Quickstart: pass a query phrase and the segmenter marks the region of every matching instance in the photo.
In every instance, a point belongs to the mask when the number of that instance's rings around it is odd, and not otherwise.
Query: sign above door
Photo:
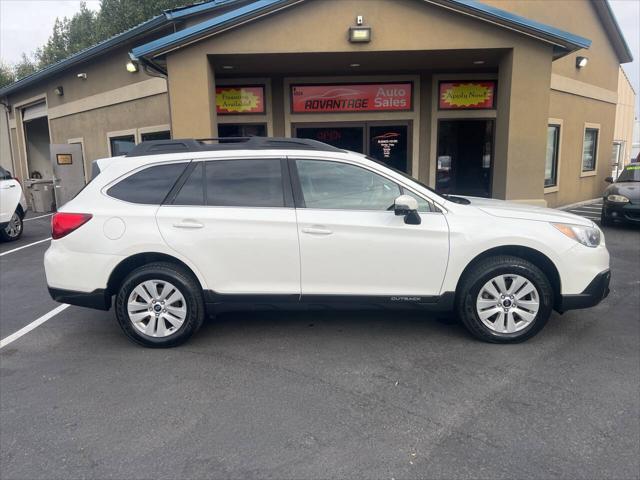
[[[265,102],[264,85],[258,86],[224,86],[216,87],[216,106],[217,114],[221,115],[240,114],[265,114]]]
[[[334,84],[298,85],[291,85],[291,113],[331,113],[354,112],[403,111],[410,111],[412,107],[412,82],[405,82],[401,83]]]
[[[496,80],[484,80],[482,81],[443,81],[439,83],[439,110],[495,109]]]

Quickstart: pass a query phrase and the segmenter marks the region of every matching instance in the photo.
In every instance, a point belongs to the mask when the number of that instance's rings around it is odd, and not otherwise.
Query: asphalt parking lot
[[[1,479],[74,478],[498,478],[640,478],[640,230],[616,225],[604,230],[612,259],[612,289],[609,298],[593,309],[554,315],[542,333],[524,344],[503,346],[476,342],[459,326],[412,313],[352,312],[227,314],[211,321],[185,346],[169,350],[151,350],[132,345],[118,329],[113,313],[70,307],[0,350],[0,475]],[[4,339],[58,306],[47,295],[41,259],[49,241],[29,245],[49,237],[49,217],[27,221],[23,238],[13,244],[0,244],[0,338]]]

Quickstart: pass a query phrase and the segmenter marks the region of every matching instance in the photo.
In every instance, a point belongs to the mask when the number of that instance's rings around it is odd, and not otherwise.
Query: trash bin
[[[53,180],[37,179],[25,179],[26,194],[32,210],[37,213],[48,213],[55,210],[55,204]]]

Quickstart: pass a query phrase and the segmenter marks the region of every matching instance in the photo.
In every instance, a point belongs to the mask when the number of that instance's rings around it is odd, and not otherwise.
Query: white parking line
[[[1,340],[0,341],[0,349],[8,345],[16,340],[44,323],[59,313],[63,311],[71,305],[68,304],[62,304],[24,327],[16,332]]]
[[[42,240],[37,241],[8,251],[0,253],[0,257],[10,254],[29,247],[35,245],[48,241],[52,239],[53,238],[49,237]]]
[[[23,222],[39,219],[51,216],[54,213],[50,213],[48,214],[42,215],[40,216],[27,218],[23,219]]]

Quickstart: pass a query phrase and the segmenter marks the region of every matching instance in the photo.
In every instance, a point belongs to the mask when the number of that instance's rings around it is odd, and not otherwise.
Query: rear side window
[[[110,188],[107,192],[109,196],[132,203],[157,205],[161,204],[177,180],[186,168],[189,163],[171,164],[159,165],[147,168],[129,176]]]
[[[220,160],[206,162],[205,175],[206,204],[210,206],[265,207],[284,207],[284,193],[281,163],[280,159],[242,160]]]

